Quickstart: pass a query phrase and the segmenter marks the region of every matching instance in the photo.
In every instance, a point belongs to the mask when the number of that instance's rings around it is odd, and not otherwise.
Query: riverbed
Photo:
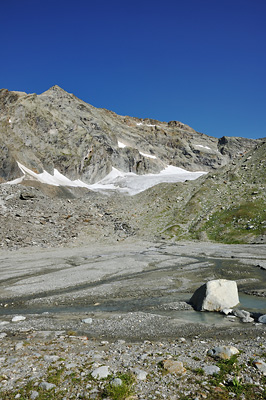
[[[250,335],[266,327],[259,324],[243,324],[239,320],[216,313],[194,311],[189,304],[189,300],[194,291],[208,280],[223,278],[237,281],[240,299],[239,308],[262,314],[266,314],[266,298],[262,296],[266,288],[266,245],[225,245],[209,243],[189,242],[169,243],[163,242],[155,243],[126,241],[115,245],[90,245],[81,247],[48,249],[22,249],[10,252],[4,251],[0,253],[1,272],[0,291],[1,295],[0,322],[0,330],[15,332],[22,330],[73,330],[91,337],[124,337],[132,339],[175,337],[179,331],[191,335],[198,331],[206,335],[212,335],[217,331],[225,335],[232,330]],[[18,324],[10,323],[13,315],[23,315],[27,318]]]

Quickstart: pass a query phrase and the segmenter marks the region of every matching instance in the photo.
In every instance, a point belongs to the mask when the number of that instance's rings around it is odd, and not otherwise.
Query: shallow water
[[[131,312],[143,312],[168,316],[175,319],[186,320],[190,322],[209,324],[219,324],[228,323],[228,318],[220,313],[198,312],[191,310],[176,311],[170,310],[167,304],[181,301],[188,302],[195,289],[208,280],[221,278],[225,279],[236,280],[238,284],[240,301],[238,308],[266,315],[266,299],[241,293],[243,290],[265,288],[266,284],[266,271],[251,265],[242,264],[234,258],[228,259],[194,256],[178,254],[169,246],[168,250],[156,248],[151,248],[139,253],[134,253],[134,260],[147,258],[147,268],[137,272],[132,271],[126,275],[121,276],[117,275],[104,278],[94,282],[86,281],[80,285],[67,287],[60,292],[63,300],[65,295],[73,292],[73,296],[80,291],[96,289],[96,293],[103,285],[109,285],[113,287],[115,296],[110,295],[106,298],[100,298],[94,301],[84,298],[79,302],[73,297],[72,304],[66,304],[59,305],[52,303],[34,304],[26,305],[30,297],[20,297],[20,303],[0,308],[0,315],[17,314],[36,314],[49,313],[53,314],[66,313],[73,314],[82,313],[90,315],[96,314],[98,315],[112,313],[121,314]],[[54,292],[36,293],[36,298],[44,298],[54,294]],[[121,253],[111,253],[116,262],[121,262]],[[115,291],[115,286],[119,282],[119,295]],[[135,296],[134,289],[141,290]],[[100,303],[96,305],[92,303]]]

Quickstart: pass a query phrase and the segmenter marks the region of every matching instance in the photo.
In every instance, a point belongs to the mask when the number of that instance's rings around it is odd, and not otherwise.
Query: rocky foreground
[[[265,332],[254,339],[242,339],[218,340],[213,338],[203,339],[198,336],[190,338],[178,337],[174,340],[150,341],[146,340],[137,343],[127,342],[123,340],[110,341],[89,339],[85,336],[76,335],[75,332],[57,332],[47,331],[31,332],[27,331],[14,336],[1,335],[0,380],[0,399],[7,399],[150,399],[241,399],[266,399],[266,351]]]
[[[247,293],[253,293],[252,301],[262,305],[260,312],[264,313],[265,270],[266,248],[260,245],[223,245],[207,243],[182,242],[174,244],[128,241],[107,245],[95,244],[70,248],[38,249],[2,250],[0,254],[1,271],[0,364],[0,399],[6,400],[13,399],[167,399],[266,399],[266,324],[255,321],[244,323],[234,315],[223,316],[212,313],[193,311],[186,301],[192,292],[204,282],[216,278],[236,279],[241,297]],[[191,320],[192,315],[194,319],[203,316],[201,323]]]

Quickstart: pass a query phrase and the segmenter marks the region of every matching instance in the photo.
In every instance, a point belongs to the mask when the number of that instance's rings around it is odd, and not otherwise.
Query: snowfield
[[[207,172],[200,171],[191,172],[181,168],[169,165],[158,174],[152,174],[140,175],[130,172],[123,172],[113,167],[111,172],[106,177],[94,184],[87,184],[78,179],[79,180],[71,180],[62,174],[55,168],[53,176],[46,171],[38,174],[18,162],[18,165],[23,174],[23,176],[7,183],[12,184],[16,184],[20,183],[25,179],[31,179],[36,180],[42,183],[57,186],[82,187],[90,189],[88,190],[105,192],[110,190],[114,191],[118,191],[132,196],[160,183],[166,182],[170,183],[181,182],[188,180],[194,180]]]

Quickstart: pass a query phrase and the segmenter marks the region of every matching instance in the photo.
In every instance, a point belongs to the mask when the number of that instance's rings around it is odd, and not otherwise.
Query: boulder
[[[239,352],[237,348],[233,346],[217,346],[219,347],[215,347],[209,350],[208,349],[207,355],[208,355],[214,358],[223,359],[229,359],[234,355],[239,354]]]
[[[236,309],[236,310],[233,311],[233,313],[236,317],[240,318],[242,322],[247,323],[255,322],[254,321],[254,317],[253,319],[248,311]]]
[[[266,314],[262,315],[258,318],[258,322],[266,324]]]
[[[176,374],[183,374],[187,371],[186,370],[184,367],[182,362],[168,359],[163,361],[163,365],[164,369],[168,371],[169,373]]]
[[[223,279],[219,279],[217,280],[213,280],[206,283],[196,290],[190,300],[190,303],[196,311],[220,311],[226,308],[230,308],[236,306],[239,302],[237,286],[236,282]]]

